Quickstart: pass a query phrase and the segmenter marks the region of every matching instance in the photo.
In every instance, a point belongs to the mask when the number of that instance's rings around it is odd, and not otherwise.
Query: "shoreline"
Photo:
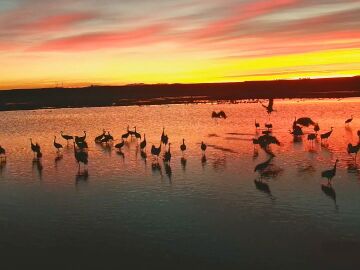
[[[276,99],[329,98],[343,98],[360,97],[360,76],[354,77],[322,79],[311,79],[289,80],[244,82],[234,83],[177,84],[136,85],[116,86],[93,86],[81,88],[57,88],[10,90],[4,90],[0,91],[0,111],[28,110],[45,109],[96,107],[123,106],[136,106],[159,105],[182,104],[192,104],[208,102],[219,103],[228,102],[226,103],[255,102],[260,99],[265,99],[272,98]]]

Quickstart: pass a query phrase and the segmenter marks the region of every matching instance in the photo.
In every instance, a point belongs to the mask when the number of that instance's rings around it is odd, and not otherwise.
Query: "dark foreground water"
[[[272,161],[271,172],[263,181],[268,185],[269,191],[254,183],[259,177],[253,167],[269,158],[261,149],[253,149],[252,140],[255,134],[254,118],[263,125],[269,118],[260,104],[147,106],[0,112],[0,143],[7,151],[7,162],[0,166],[0,249],[2,269],[251,269],[357,269],[360,265],[360,169],[352,157],[347,154],[346,147],[349,142],[356,143],[358,138],[356,133],[360,126],[360,99],[338,100],[275,101],[275,110],[270,120],[274,126],[273,133],[283,144],[271,147],[276,156]],[[289,131],[295,116],[310,116],[320,124],[320,133],[335,129],[327,144],[315,142],[313,146],[304,138],[303,142],[294,143]],[[148,144],[146,161],[141,157],[137,141],[129,139],[121,155],[110,146],[94,144],[94,137],[100,134],[103,128],[111,131],[117,142],[128,126],[137,126],[138,131],[146,134]],[[68,148],[59,133],[63,129],[65,133],[81,135],[83,130],[88,132],[89,156],[88,175],[78,175],[72,144]],[[163,126],[172,144],[172,159],[169,167],[159,161],[160,167],[152,168],[151,143],[158,144]],[[332,167],[337,157],[340,161],[332,186],[337,199],[324,193],[320,186],[327,183],[321,177],[321,171]],[[41,145],[43,152],[41,163],[34,162],[29,141],[30,137]],[[225,120],[214,120],[210,117],[212,110],[223,110],[230,116]],[[57,157],[53,144],[54,134],[65,147],[61,157]],[[205,162],[200,149],[201,140],[208,144]],[[179,147],[183,137],[188,148],[183,157]],[[355,118],[348,128],[343,123],[352,113]]]

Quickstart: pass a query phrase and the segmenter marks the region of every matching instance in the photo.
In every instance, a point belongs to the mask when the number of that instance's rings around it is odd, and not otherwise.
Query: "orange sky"
[[[144,0],[123,1],[111,0],[79,0],[75,1],[65,0],[50,1],[40,0],[1,0],[0,5],[0,89],[43,87],[61,85],[68,87],[97,84],[216,82],[233,81],[283,79],[305,77],[351,76],[360,74],[360,0],[271,0],[185,0],[181,1],[161,0],[148,1]]]

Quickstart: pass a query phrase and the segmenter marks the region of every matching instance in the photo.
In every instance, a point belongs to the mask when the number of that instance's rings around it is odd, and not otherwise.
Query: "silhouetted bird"
[[[0,159],[1,161],[6,160],[6,151],[0,144]]]
[[[40,145],[38,143],[34,144],[33,143],[31,137],[30,139],[31,145],[31,149],[34,153],[34,157],[36,154],[36,157],[40,158],[42,156],[41,151]]]
[[[163,126],[163,129],[161,137],[161,142],[165,145],[167,145],[168,141],[168,137],[169,136],[165,135],[164,131],[165,129]]]
[[[349,143],[347,149],[348,154],[355,154],[355,159],[356,161],[357,154],[359,151],[360,147],[360,143],[359,141],[357,145],[351,145],[353,144]]]
[[[270,114],[274,111],[275,111],[273,107],[274,103],[274,101],[271,97],[271,99],[269,99],[269,102],[267,106],[261,103],[261,104],[266,110],[268,114]]]
[[[130,135],[129,126],[127,126],[127,132],[124,134],[122,136],[123,139],[127,139],[129,136]]]
[[[75,142],[78,148],[82,149],[83,150],[88,148],[88,145],[86,141],[80,141],[76,142],[75,140]]]
[[[320,131],[320,128],[318,123],[317,122],[314,126],[314,130],[316,134]]]
[[[63,131],[61,131],[61,135],[67,142],[67,144],[69,140],[73,140],[73,136],[63,134]]]
[[[270,123],[265,123],[265,127],[268,129],[272,129],[273,127],[274,126]]]
[[[254,169],[254,172],[258,172],[256,171],[260,172],[264,171],[270,164],[273,158],[273,156],[271,156],[267,161],[257,164]]]
[[[171,154],[170,149],[171,143],[169,143],[168,145],[168,149],[164,154],[164,158],[162,159],[166,162],[170,162],[171,158]]]
[[[312,144],[313,143],[317,136],[317,134],[315,133],[311,133],[309,134],[308,134],[307,139],[309,142],[310,140]]]
[[[302,117],[296,120],[296,122],[297,124],[308,127],[311,125],[315,125],[315,123],[311,118],[307,117]]]
[[[224,111],[221,111],[218,113],[214,111],[212,113],[212,118],[222,118],[226,119],[227,117],[227,116]]]
[[[206,150],[207,146],[202,140],[201,145],[201,149],[204,153]]]
[[[97,143],[101,143],[101,141],[105,136],[106,132],[104,128],[103,131],[104,132],[100,135],[95,137],[95,142]]]
[[[353,115],[351,115],[351,118],[347,119],[345,122],[345,124],[350,124],[348,123],[352,122],[353,118]]]
[[[289,132],[295,136],[300,136],[304,135],[302,128],[298,125],[294,124],[296,125],[293,125],[293,129],[292,133],[291,131]]]
[[[134,128],[134,135],[136,139],[141,139],[141,134],[136,131],[136,125]]]
[[[79,173],[80,171],[80,163],[84,163],[82,164],[86,165],[88,164],[88,153],[81,150],[82,149],[78,150],[77,150],[75,146],[75,142],[73,143],[74,149],[74,155],[79,167],[78,168]]]
[[[255,120],[255,127],[256,129],[260,128],[260,124],[258,122],[257,123],[255,118]]]
[[[160,141],[160,145],[157,149],[153,144],[151,148],[151,153],[152,155],[157,157],[157,159],[161,152],[161,143]]]
[[[358,129],[357,134],[359,138],[359,143],[360,141],[360,129],[359,131]]]
[[[331,135],[333,131],[333,127],[330,128],[332,129],[328,132],[324,133],[320,135],[321,140],[325,140],[326,139],[327,140]]]
[[[114,147],[120,151],[121,151],[121,150],[125,143],[124,139],[122,139],[122,141],[114,146]]]
[[[271,144],[281,145],[280,144],[280,143],[276,137],[270,135],[264,134],[266,135],[263,135],[258,138],[258,142],[259,144],[262,148],[266,148]]]
[[[86,131],[82,131],[84,132],[84,136],[75,136],[75,141],[76,143],[83,142],[86,140]]]
[[[108,134],[105,134],[101,140],[101,143],[105,143],[107,144],[109,142],[114,140],[113,136],[109,133],[111,132],[108,132]]]
[[[332,169],[323,171],[321,174],[321,175],[323,178],[327,178],[329,183],[330,183],[332,179],[336,174],[336,170],[337,164],[339,160],[337,158],[334,165],[334,167]]]
[[[186,146],[184,141],[185,141],[183,138],[183,142],[180,146],[180,150],[183,152],[186,150]]]
[[[54,146],[57,150],[58,153],[60,150],[61,149],[64,147],[59,143],[56,142],[56,136],[54,136],[53,146],[54,144]]]
[[[140,149],[143,150],[146,146],[147,144],[145,136],[145,132],[144,134],[144,138],[142,142],[140,144]]]

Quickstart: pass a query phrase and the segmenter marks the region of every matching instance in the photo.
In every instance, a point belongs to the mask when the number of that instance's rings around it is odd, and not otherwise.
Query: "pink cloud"
[[[202,38],[206,38],[217,37],[218,35],[230,33],[242,22],[255,18],[262,15],[270,13],[281,8],[293,5],[300,0],[276,0],[272,1],[262,0],[255,2],[250,2],[246,4],[235,7],[227,17],[218,20],[210,23],[199,29],[194,31],[190,36],[195,39]]]
[[[168,26],[163,24],[158,24],[156,25],[148,26],[128,31],[108,32],[103,32],[91,33],[56,39],[46,41],[30,49],[32,51],[71,51],[94,50],[108,48],[115,48],[139,45],[144,45],[144,43],[152,43],[158,41],[160,38],[159,34],[165,32],[168,28]]]

